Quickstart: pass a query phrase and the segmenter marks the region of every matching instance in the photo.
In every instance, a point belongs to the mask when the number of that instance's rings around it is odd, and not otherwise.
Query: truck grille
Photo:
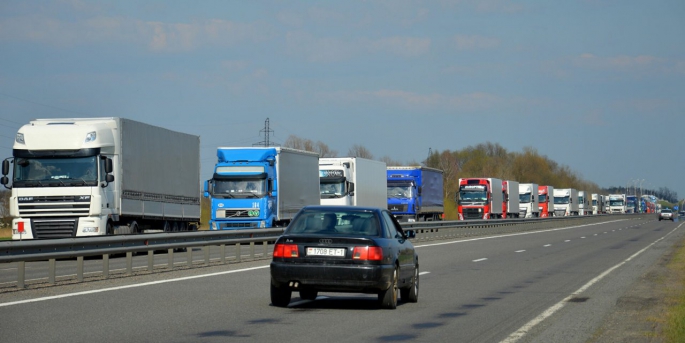
[[[90,196],[36,196],[22,199],[18,202],[19,216],[24,217],[67,216],[86,216],[89,214],[90,202]]]
[[[467,208],[462,210],[462,216],[466,219],[482,219],[483,217],[482,212],[478,212],[478,208]]]
[[[31,225],[34,238],[39,239],[65,238],[74,237],[77,229],[78,218],[31,218]]]
[[[407,212],[407,204],[389,204],[388,206],[388,210],[392,212]]]
[[[228,210],[224,210],[225,216],[225,218],[254,218],[254,216],[249,216],[249,212],[254,210],[242,209],[226,209]]]
[[[245,223],[232,223],[228,222],[230,223],[222,223],[220,224],[221,228],[247,228],[258,227],[258,223],[257,222]]]

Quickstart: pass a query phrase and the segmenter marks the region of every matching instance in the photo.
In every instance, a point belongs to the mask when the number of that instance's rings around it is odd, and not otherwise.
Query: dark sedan
[[[399,293],[403,302],[417,302],[419,287],[419,268],[418,257],[412,244],[408,239],[416,236],[413,230],[403,231],[400,225],[387,209],[346,206],[308,206],[301,210],[295,217],[282,236],[277,239],[270,268],[271,272],[271,301],[273,305],[283,307],[289,305],[293,291],[299,291],[300,298],[313,301],[321,291],[330,292],[362,293],[377,294],[380,308],[396,309]]]

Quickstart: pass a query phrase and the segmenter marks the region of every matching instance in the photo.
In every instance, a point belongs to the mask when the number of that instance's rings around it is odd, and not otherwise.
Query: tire
[[[378,299],[380,308],[385,309],[396,309],[397,304],[398,300],[398,269],[399,268],[395,267],[390,287],[386,290],[382,291],[378,294]]]
[[[171,226],[169,222],[169,221],[164,220],[162,224],[162,231],[165,232],[171,232]]]
[[[315,300],[318,295],[318,291],[314,290],[301,290],[299,291],[300,297],[301,299],[306,300]]]
[[[129,223],[130,233],[131,234],[139,234],[139,227],[136,221],[134,220]]]
[[[292,294],[291,290],[287,288],[273,286],[273,282],[270,286],[270,290],[271,300],[272,305],[279,307],[287,307],[290,302]]]
[[[415,271],[413,281],[411,287],[407,288],[400,289],[401,300],[404,302],[416,303],[418,301],[419,287],[419,265],[415,265]]]
[[[107,221],[106,226],[106,235],[114,235],[114,227],[111,221]]]

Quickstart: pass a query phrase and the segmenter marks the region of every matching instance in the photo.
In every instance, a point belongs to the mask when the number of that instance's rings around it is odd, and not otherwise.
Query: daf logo
[[[319,243],[324,244],[330,244],[332,243],[332,239],[321,239],[320,238]]]
[[[18,201],[23,202],[28,201],[32,201],[33,199],[33,197],[18,197]]]

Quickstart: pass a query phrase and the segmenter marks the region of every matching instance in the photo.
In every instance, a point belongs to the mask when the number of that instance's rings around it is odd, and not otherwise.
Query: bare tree
[[[337,157],[337,151],[330,149],[328,145],[320,141],[315,142],[309,139],[301,138],[295,135],[290,135],[286,140],[283,145],[285,147],[318,153],[320,157]]]
[[[384,157],[380,158],[380,161],[385,163],[387,167],[388,166],[400,166],[405,165],[401,162],[393,159],[388,156],[382,156]]]
[[[361,145],[355,144],[348,150],[348,156],[353,157],[358,157],[362,158],[373,159],[373,155],[371,153],[367,148]]]

